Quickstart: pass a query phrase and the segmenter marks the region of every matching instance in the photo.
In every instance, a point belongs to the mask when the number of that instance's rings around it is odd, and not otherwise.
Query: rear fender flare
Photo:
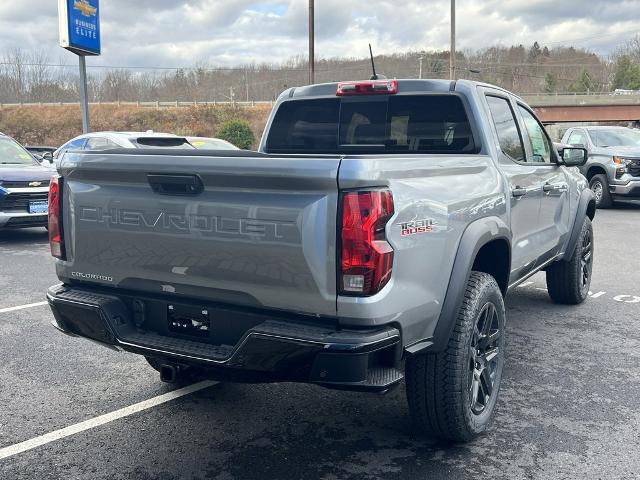
[[[509,246],[511,245],[511,233],[509,227],[501,218],[493,216],[480,219],[468,225],[460,240],[447,288],[440,315],[432,338],[420,341],[406,348],[406,352],[410,354],[439,352],[445,349],[455,325],[457,314],[463,299],[467,283],[473,266],[478,253],[482,247],[495,240],[506,240]],[[508,264],[511,264],[510,258]]]

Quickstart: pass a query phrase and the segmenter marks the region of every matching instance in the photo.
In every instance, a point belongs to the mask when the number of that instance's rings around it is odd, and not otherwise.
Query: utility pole
[[[309,34],[309,84],[315,84],[315,62],[314,43],[315,39],[314,28],[314,0],[309,0],[309,28],[308,26]]]
[[[450,79],[455,81],[455,47],[456,25],[456,15],[455,0],[451,0],[451,34],[450,57]]]
[[[419,79],[422,79],[422,71],[424,55],[420,55],[418,59],[419,61]]]

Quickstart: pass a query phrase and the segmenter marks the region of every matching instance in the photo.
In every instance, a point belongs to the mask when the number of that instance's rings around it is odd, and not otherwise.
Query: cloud
[[[103,0],[101,4],[103,56],[88,64],[162,66],[183,66],[201,62],[225,66],[255,62],[282,62],[292,57],[306,55],[308,0]],[[497,44],[508,45],[519,43],[530,45],[535,41],[553,46],[567,42],[606,54],[640,29],[640,0],[625,0],[613,2],[609,0],[508,0],[458,0],[458,49],[477,49]],[[362,57],[367,55],[367,44],[372,42],[376,53],[391,53],[409,50],[433,50],[448,49],[449,33],[449,0],[406,0],[401,3],[384,0],[323,0],[316,2],[316,52],[319,57]],[[15,47],[49,51],[51,57],[73,58],[57,48],[57,11],[54,0],[39,1],[36,9],[33,1],[4,1],[0,3],[0,49],[8,50]]]

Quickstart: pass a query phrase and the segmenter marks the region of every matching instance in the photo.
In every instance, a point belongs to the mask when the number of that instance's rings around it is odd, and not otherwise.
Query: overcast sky
[[[102,40],[103,57],[89,60],[89,64],[163,66],[193,65],[196,61],[225,66],[257,62],[280,62],[307,52],[307,0],[101,0]],[[492,45],[531,44],[537,39],[542,45],[572,44],[606,54],[640,30],[640,0],[458,0],[458,48],[480,48]],[[447,49],[449,32],[449,0],[386,0],[316,0],[316,52],[319,57],[351,56],[362,57],[367,54],[367,43],[372,42],[376,53],[390,53],[411,50]],[[53,61],[61,57],[71,62],[73,57],[57,47],[57,0],[0,0],[0,54],[15,46],[48,51]]]

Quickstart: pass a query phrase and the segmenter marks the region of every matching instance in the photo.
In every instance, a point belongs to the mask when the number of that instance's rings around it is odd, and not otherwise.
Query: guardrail
[[[154,101],[150,102],[136,101],[97,102],[89,102],[89,106],[131,106],[143,108],[170,108],[200,106],[229,106],[242,108],[260,106],[260,105],[269,106],[273,106],[275,102],[271,101],[217,101]],[[77,106],[79,102],[19,102],[17,103],[0,103],[0,108],[6,107],[37,106]]]
[[[532,107],[572,106],[587,106],[610,105],[636,105],[640,104],[640,94],[625,94],[623,95],[610,93],[610,94],[585,94],[547,95],[541,94],[525,95],[521,95]]]
[[[640,105],[640,92],[626,93],[622,94],[613,92],[609,93],[589,93],[525,94],[519,95],[533,107],[604,105]],[[174,101],[125,101],[103,102],[90,102],[90,106],[129,106],[143,108],[172,108],[202,106],[228,106],[238,108],[243,108],[259,106],[273,106],[275,101],[182,101],[176,100]],[[0,108],[6,107],[57,106],[77,106],[79,102],[19,102],[17,103],[0,103]]]

